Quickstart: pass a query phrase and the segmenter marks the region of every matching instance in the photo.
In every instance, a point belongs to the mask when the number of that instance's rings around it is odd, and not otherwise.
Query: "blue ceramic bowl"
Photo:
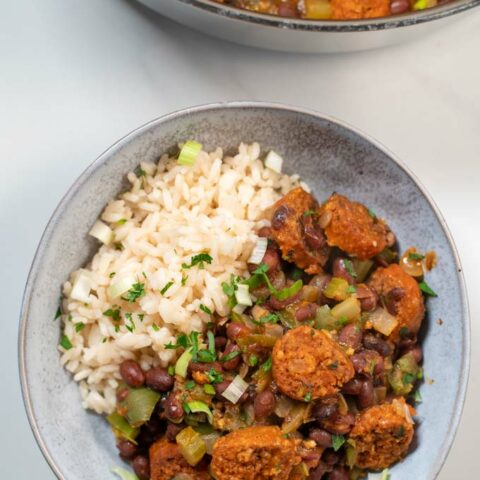
[[[439,296],[428,301],[428,312],[422,330],[426,377],[433,380],[420,386],[423,402],[418,408],[416,444],[410,455],[391,470],[393,479],[433,480],[440,470],[453,441],[463,406],[469,367],[469,320],[465,288],[458,256],[446,224],[426,191],[400,161],[378,143],[339,121],[302,109],[262,103],[227,103],[188,109],[159,118],[141,127],[118,142],[99,157],[80,177],[70,189],[54,213],[40,242],[26,286],[19,335],[19,358],[22,387],[27,413],[35,436],[44,455],[58,478],[72,480],[114,478],[108,468],[120,462],[110,430],[103,418],[82,409],[78,387],[60,365],[57,347],[60,334],[60,323],[52,321],[57,307],[61,285],[71,272],[87,262],[98,245],[87,236],[89,229],[107,202],[125,187],[125,174],[133,169],[141,160],[152,161],[179,142],[195,138],[208,149],[219,145],[230,151],[241,142],[259,142],[265,151],[273,148],[285,158],[285,171],[299,173],[310,185],[318,199],[323,200],[333,191],[341,192],[370,206],[380,216],[386,218],[399,239],[401,250],[415,244],[420,250],[435,249],[440,263],[428,276],[428,281]]]

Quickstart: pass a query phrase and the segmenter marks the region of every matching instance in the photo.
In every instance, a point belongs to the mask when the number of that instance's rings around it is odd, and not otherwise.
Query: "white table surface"
[[[480,222],[480,9],[445,29],[409,45],[351,55],[333,56],[286,55],[239,47],[194,33],[124,0],[20,0],[4,1],[0,10],[0,256],[2,263],[0,278],[1,334],[3,341],[0,350],[0,478],[13,480],[54,478],[35,443],[24,412],[17,371],[17,333],[19,309],[26,277],[37,243],[54,208],[73,181],[94,158],[124,134],[152,118],[183,107],[215,101],[246,99],[274,101],[309,107],[350,122],[377,138],[400,156],[420,178],[436,200],[451,229],[461,255],[470,296],[472,324],[472,366],[467,401],[457,438],[439,480],[477,478],[480,419],[478,414],[480,359],[480,257],[479,252]]]

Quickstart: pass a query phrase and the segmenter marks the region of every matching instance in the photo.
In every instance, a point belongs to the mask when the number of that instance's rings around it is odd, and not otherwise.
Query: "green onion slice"
[[[187,373],[188,365],[192,358],[192,349],[191,347],[184,351],[184,352],[178,359],[175,365],[175,374],[181,376],[182,378],[186,378]]]
[[[191,401],[186,404],[191,412],[194,413],[203,413],[207,415],[208,420],[210,424],[213,424],[213,415],[209,407],[204,402],[200,401]]]
[[[184,145],[181,150],[177,161],[179,165],[192,166],[194,165],[196,159],[202,148],[202,144],[192,140],[188,140]]]

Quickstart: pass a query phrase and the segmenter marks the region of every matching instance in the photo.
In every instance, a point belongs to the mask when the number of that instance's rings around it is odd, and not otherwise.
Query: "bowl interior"
[[[114,478],[108,468],[119,463],[112,435],[103,419],[82,409],[77,386],[60,365],[57,349],[60,333],[59,321],[53,321],[58,304],[61,286],[71,271],[86,263],[98,245],[86,234],[106,203],[125,187],[124,176],[142,160],[152,161],[181,141],[196,138],[209,150],[219,145],[231,153],[240,142],[259,142],[264,150],[274,149],[285,158],[285,171],[299,173],[321,202],[334,190],[343,193],[366,204],[380,216],[386,218],[399,239],[401,249],[414,245],[423,250],[435,249],[439,259],[438,267],[428,274],[428,282],[439,296],[428,302],[429,312],[423,327],[426,378],[434,380],[421,386],[423,402],[418,408],[417,444],[413,453],[403,462],[392,469],[393,478],[433,479],[439,471],[451,444],[461,411],[467,376],[469,339],[468,315],[460,270],[456,255],[442,220],[414,180],[383,148],[347,127],[309,112],[272,105],[248,104],[228,104],[192,109],[155,120],[123,139],[106,152],[79,178],[58,207],[43,236],[26,288],[20,334],[20,367],[27,410],[37,439],[56,474],[61,478],[75,479]]]

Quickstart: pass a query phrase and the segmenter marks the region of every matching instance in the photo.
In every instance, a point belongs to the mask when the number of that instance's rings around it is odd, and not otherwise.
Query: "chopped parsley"
[[[223,363],[231,360],[235,358],[241,354],[241,352],[237,350],[235,350],[221,357],[220,360]]]
[[[183,409],[186,414],[192,413],[191,412],[191,410],[188,404],[189,403],[184,402],[183,405]]]
[[[115,242],[114,245],[115,250],[122,251],[124,250],[124,247],[122,242]]]
[[[172,364],[171,366],[169,366],[167,371],[170,376],[174,376],[175,374],[175,368]]]
[[[145,177],[147,175],[146,171],[141,168],[141,166],[138,166],[134,171],[135,175],[139,178],[141,177]]]
[[[356,273],[352,263],[351,260],[347,259],[345,259],[344,258],[343,263],[348,273],[354,278],[358,277],[357,276],[357,273]]]
[[[424,259],[425,257],[425,255],[414,252],[410,252],[408,255],[408,258],[412,260],[420,261]]]
[[[336,324],[341,327],[345,326],[348,322],[348,318],[345,316],[341,316],[340,318],[336,320]]]
[[[312,398],[312,394],[313,393],[309,392],[304,396],[304,401],[308,403],[309,402],[310,402]]]
[[[190,264],[182,263],[182,268],[185,269],[189,269],[193,267],[198,265],[199,270],[200,269],[204,269],[204,263],[212,264],[213,259],[208,253],[204,252],[197,255],[191,257],[191,262]]]
[[[119,321],[121,317],[120,312],[120,308],[112,308],[103,312],[103,315],[109,317],[110,317],[115,321]]]
[[[265,362],[262,364],[260,368],[265,372],[267,372],[271,370],[272,366],[272,359],[270,356],[269,359]]]
[[[303,285],[302,280],[298,280],[293,284],[281,290],[277,290],[272,284],[267,274],[269,267],[265,263],[261,263],[253,273],[251,277],[243,282],[248,285],[250,290],[251,290],[265,283],[267,286],[271,294],[277,299],[281,301],[291,297],[296,294],[300,291]]]
[[[342,435],[332,435],[332,446],[335,452],[339,450],[343,445],[345,442],[346,441],[344,436]]]
[[[418,403],[422,403],[422,397],[419,390],[417,389],[415,392],[413,397],[415,402]]]
[[[409,330],[408,327],[404,326],[400,328],[399,332],[400,338],[404,338],[405,337],[409,334]]]
[[[355,286],[353,285],[349,285],[349,286],[346,291],[348,293],[356,293],[357,290]]]
[[[135,330],[136,326],[133,320],[132,315],[131,313],[125,313],[125,319],[129,321],[129,325],[125,324],[125,326],[129,332],[133,332]]]
[[[126,295],[121,297],[123,300],[134,303],[138,298],[145,296],[145,287],[144,283],[138,282],[133,284],[126,294]]]
[[[118,225],[122,225],[126,223],[127,221],[127,219],[125,218],[123,218],[121,219],[116,222]]]
[[[377,217],[376,213],[373,210],[369,209],[368,208],[368,212],[369,216],[373,219],[376,219]]]
[[[436,297],[438,296],[430,287],[425,281],[423,281],[419,283],[419,287],[421,291],[430,296]]]
[[[75,329],[77,333],[83,330],[85,327],[86,326],[85,323],[81,322],[77,322],[79,323],[75,323]]]
[[[61,318],[62,313],[61,306],[59,305],[56,311],[55,315],[54,320],[57,320],[60,316]]]
[[[307,217],[311,216],[316,215],[317,212],[313,210],[308,210],[303,213],[304,218],[305,217]]]
[[[60,342],[60,346],[61,346],[66,350],[68,350],[72,348],[73,346],[69,338],[64,334],[61,339]]]
[[[169,281],[160,291],[161,295],[164,295],[174,283],[173,281]]]
[[[155,324],[153,324],[152,327],[153,330],[157,332],[158,331],[160,330],[159,326]]]
[[[258,357],[255,355],[251,355],[248,360],[248,365],[251,367],[253,367],[257,365],[258,361]]]
[[[230,283],[224,282],[222,282],[222,287],[223,291],[228,298],[228,305],[231,309],[232,308],[236,305],[237,301],[236,302],[235,292],[238,288],[238,283],[240,280],[240,278],[235,276],[232,274],[230,278]]]
[[[213,368],[211,368],[206,374],[207,378],[209,382],[214,384],[221,383],[223,380],[223,375],[219,372]]]
[[[212,315],[213,313],[209,308],[202,304],[201,303],[199,307],[200,309],[200,310],[209,315]]]
[[[138,315],[137,313],[137,316],[141,323],[142,321],[143,323],[144,315],[143,313],[139,313]]]
[[[304,273],[305,272],[301,269],[297,267],[294,267],[292,271],[290,272],[290,276],[293,280],[297,280],[301,279]]]
[[[193,389],[196,385],[195,381],[191,380],[187,382],[186,381],[185,388],[188,392],[189,391]]]
[[[116,272],[112,272],[109,274],[109,278],[113,278],[115,276]]]
[[[215,395],[216,392],[214,387],[213,386],[209,384],[205,384],[203,387],[204,392],[209,395]]]
[[[406,385],[413,383],[416,379],[416,376],[410,373],[405,373],[402,378],[402,382],[405,386]]]
[[[197,353],[196,357],[200,362],[207,363],[211,363],[215,361],[216,359],[216,354],[215,352],[213,353],[207,350],[199,350]]]
[[[276,323],[280,320],[279,316],[275,313],[271,313],[267,315],[263,317],[262,317],[257,321],[253,319],[252,318],[253,322],[259,325],[269,323]]]
[[[115,326],[114,328],[116,333],[118,333],[120,331],[120,327],[119,325],[115,325]]]
[[[181,281],[181,285],[184,286],[185,286],[186,283],[188,279],[188,276],[187,275],[183,275]]]

